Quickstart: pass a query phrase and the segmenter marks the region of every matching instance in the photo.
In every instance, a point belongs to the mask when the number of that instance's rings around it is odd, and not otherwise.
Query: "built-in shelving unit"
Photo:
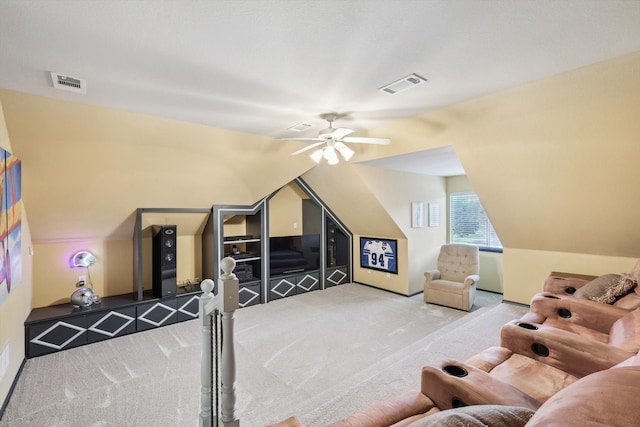
[[[265,235],[266,226],[265,199],[252,206],[215,205],[212,210],[212,216],[205,229],[205,233],[213,235],[213,242],[211,256],[206,263],[207,267],[211,266],[212,270],[204,269],[204,274],[213,277],[216,282],[220,274],[219,261],[223,258],[229,256],[236,260],[236,267],[234,272],[239,280],[239,306],[243,307],[266,302],[265,289],[266,289],[265,262],[266,244]]]

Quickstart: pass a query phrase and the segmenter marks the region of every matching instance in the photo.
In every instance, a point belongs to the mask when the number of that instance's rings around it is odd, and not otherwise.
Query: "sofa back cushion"
[[[608,369],[586,376],[560,391],[541,406],[525,426],[530,427],[625,427],[638,425],[640,418],[640,407],[637,403],[637,397],[640,390],[640,365]]]

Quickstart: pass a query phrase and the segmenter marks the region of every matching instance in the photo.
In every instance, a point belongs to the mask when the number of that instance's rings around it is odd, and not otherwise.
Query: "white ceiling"
[[[325,124],[317,116],[330,111],[349,114],[335,124],[360,131],[572,69],[640,50],[640,0],[224,0],[206,1],[118,0],[56,1],[0,0],[0,87],[56,98],[275,137],[312,136]],[[87,93],[83,95],[53,89],[50,70],[87,80]],[[428,79],[427,83],[392,96],[376,90],[380,87],[415,72]],[[287,132],[287,128],[304,120],[314,126],[304,133]]]

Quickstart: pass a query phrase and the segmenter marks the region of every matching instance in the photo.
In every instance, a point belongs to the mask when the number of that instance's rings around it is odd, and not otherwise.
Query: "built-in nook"
[[[235,273],[239,280],[239,304],[241,308],[342,284],[352,280],[352,235],[306,184],[302,179],[298,178],[251,206],[215,205],[211,208],[140,208],[136,210],[133,237],[133,286],[132,293],[102,297],[102,303],[76,309],[69,303],[34,309],[25,322],[26,336],[26,354],[29,358],[119,336],[196,318],[198,314],[198,297],[202,292],[198,284],[207,277],[217,283],[220,272],[219,261],[228,255],[236,260]]]

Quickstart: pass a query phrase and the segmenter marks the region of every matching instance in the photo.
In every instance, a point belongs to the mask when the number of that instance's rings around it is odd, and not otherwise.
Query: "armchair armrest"
[[[629,311],[621,308],[589,300],[568,296],[554,295],[548,292],[544,292],[536,295],[531,299],[530,312],[539,316],[539,321],[535,323],[542,323],[548,320],[553,324],[565,329],[571,329],[571,325],[577,325],[603,333],[608,334],[614,322],[623,316],[629,313]],[[566,327],[560,326],[564,324],[569,325]]]
[[[472,286],[478,282],[479,280],[479,275],[468,275],[464,280],[465,287],[466,286]]]
[[[601,370],[607,369],[635,355],[635,353],[624,350],[618,347],[597,341],[558,328],[537,324],[529,324],[528,328],[519,326],[522,322],[515,320],[504,325],[501,330],[501,346],[505,347],[514,352],[554,367],[579,378]],[[536,329],[528,329],[532,327]]]
[[[493,404],[524,407],[536,410],[542,403],[517,388],[494,377],[482,370],[461,362],[450,360],[446,360],[438,364],[422,367],[422,383],[421,387],[422,393],[429,397],[441,410],[467,405],[476,405]]]
[[[427,282],[434,280],[439,280],[441,276],[441,274],[439,270],[431,270],[424,273],[426,283]]]

